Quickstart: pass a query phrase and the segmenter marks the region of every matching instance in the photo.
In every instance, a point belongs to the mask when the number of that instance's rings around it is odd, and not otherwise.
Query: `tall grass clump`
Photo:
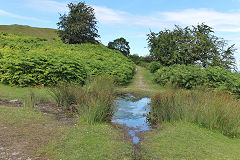
[[[206,92],[199,90],[180,90],[175,92],[171,91],[164,93],[160,93],[156,95],[152,98],[152,110],[149,115],[150,120],[155,123],[170,122],[178,121],[180,120],[198,124],[199,126],[207,128],[211,130],[218,130],[223,134],[230,137],[240,137],[240,102],[232,95],[228,93],[224,92]]]
[[[58,107],[62,109],[62,110],[71,111],[73,112],[77,110],[73,106],[77,104],[77,94],[81,94],[83,92],[82,90],[82,86],[78,84],[62,82],[59,82],[57,85],[51,88],[49,88],[49,92],[51,96],[52,96],[56,103]]]
[[[105,122],[111,120],[114,110],[113,106],[113,102],[115,98],[114,89],[115,88],[114,81],[111,77],[107,76],[98,76],[92,81],[88,83],[84,86],[74,84],[66,83],[61,83],[49,90],[51,94],[55,100],[58,106],[65,110],[77,113],[79,117],[79,121],[84,122],[90,124]]]
[[[77,108],[79,112],[79,115],[80,121],[86,122],[90,124],[92,124],[98,122],[110,121],[112,117],[114,109],[113,104],[114,98],[115,100],[114,87],[114,80],[109,77],[99,76],[94,79],[94,81],[84,87],[84,94],[79,95],[77,98]]]
[[[31,89],[28,94],[25,96],[24,101],[24,107],[27,108],[34,108],[36,103],[36,98],[35,94]]]

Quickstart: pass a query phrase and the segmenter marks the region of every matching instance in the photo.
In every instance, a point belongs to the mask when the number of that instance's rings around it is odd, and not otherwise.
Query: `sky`
[[[118,38],[123,37],[129,42],[131,49],[131,54],[137,54],[141,56],[144,56],[149,54],[146,35],[150,33],[150,31],[157,32],[166,29],[173,29],[175,24],[183,27],[193,25],[204,23],[210,26],[214,29],[216,36],[223,38],[228,41],[228,45],[235,44],[236,51],[235,56],[238,67],[240,70],[240,0],[159,0],[121,0],[117,1],[107,0],[85,0],[86,4],[91,6],[95,9],[95,13],[98,21],[98,30],[101,37],[99,40],[106,45],[111,41]],[[56,24],[59,20],[59,13],[68,13],[67,4],[71,2],[79,2],[81,1],[57,0],[0,0],[0,25],[9,25],[14,24],[27,25],[35,27],[52,28],[58,29]]]

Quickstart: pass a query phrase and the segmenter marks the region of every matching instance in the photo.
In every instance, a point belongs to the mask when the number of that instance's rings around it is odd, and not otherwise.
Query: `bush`
[[[149,69],[151,73],[155,73],[156,71],[162,67],[162,65],[158,62],[151,62],[149,65]]]
[[[182,65],[172,65],[174,66],[167,67],[163,67],[157,71],[154,75],[154,81],[158,83],[159,84],[164,85],[168,84],[175,85],[178,87],[183,88],[190,89],[197,86],[205,84],[204,83],[204,79],[205,79],[203,70],[202,70],[200,66],[196,66],[188,65],[190,66]]]
[[[169,84],[178,87],[182,88],[191,89],[198,86],[204,86],[208,88],[220,89],[230,91],[228,92],[234,93],[238,95],[240,95],[240,75],[237,73],[233,73],[227,70],[222,69],[218,67],[209,67],[204,69],[199,66],[187,65],[189,66],[183,65],[172,65],[174,66],[160,68],[154,75],[154,81],[158,83],[158,84],[165,85]]]
[[[6,84],[22,86],[22,87],[29,86],[34,86],[42,84],[45,85],[50,85],[55,84],[60,81],[71,81],[76,82],[80,84],[84,83],[87,76],[87,73],[84,65],[82,61],[76,57],[65,54],[60,55],[58,54],[54,54],[50,52],[33,52],[28,54],[24,53],[20,53],[14,54],[15,53],[5,54],[0,61],[0,68],[1,82]]]
[[[140,61],[140,63],[138,65],[147,69],[149,68],[149,64],[151,63],[148,62]]]
[[[54,41],[46,42],[42,39],[33,37],[0,33],[0,81],[6,84],[22,86],[33,86],[42,84],[47,85],[55,84],[60,81],[64,81],[84,84],[87,77],[92,78],[102,74],[105,74],[113,76],[117,84],[123,85],[129,82],[133,78],[135,66],[134,63],[118,51],[112,50],[102,45],[85,44],[75,45],[64,44],[60,41]]]
[[[218,130],[223,134],[227,136],[234,137],[240,137],[240,102],[233,96],[227,93],[221,92],[210,92],[195,90],[180,90],[176,92],[170,91],[171,92],[160,93],[154,96],[151,103],[152,109],[149,115],[148,115],[152,122],[156,123],[167,122],[172,122],[180,120],[195,123],[202,127],[207,128],[211,130]]]

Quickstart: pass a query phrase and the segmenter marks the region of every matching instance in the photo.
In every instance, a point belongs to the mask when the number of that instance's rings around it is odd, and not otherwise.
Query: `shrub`
[[[210,67],[204,68],[204,69],[199,66],[187,65],[189,66],[183,65],[172,65],[172,66],[160,68],[154,75],[154,81],[159,84],[164,85],[170,84],[171,85],[182,88],[191,89],[198,86],[204,86],[208,88],[211,88],[225,90],[235,94],[240,95],[240,74],[238,73],[233,73],[227,70],[222,69],[218,67]]]
[[[240,96],[240,74],[238,73],[233,73],[227,70],[222,69],[218,67],[209,67],[204,70],[206,75],[205,76],[205,85],[211,88],[218,88],[226,90],[236,94]]]
[[[204,83],[204,79],[205,79],[203,70],[202,70],[200,66],[196,66],[188,65],[190,66],[182,65],[172,65],[174,66],[167,67],[163,67],[157,71],[154,75],[154,81],[162,85],[170,84],[175,85],[178,87],[189,89],[190,89],[197,86],[205,84]]]
[[[0,33],[0,81],[7,84],[22,86],[33,86],[41,84],[48,85],[55,84],[60,81],[74,82],[82,84],[86,81],[86,77],[93,78],[101,74],[105,74],[113,76],[118,85],[123,85],[127,83],[133,78],[135,66],[134,63],[118,51],[109,49],[102,45],[85,44],[75,45],[64,44],[60,41],[54,41],[46,42],[42,39],[33,37]]]
[[[149,65],[149,69],[151,73],[155,73],[156,71],[162,67],[162,65],[158,62],[151,62]]]
[[[1,82],[12,85],[16,85],[25,87],[26,86],[34,86],[42,84],[47,85],[56,83],[60,81],[71,81],[76,82],[82,84],[84,83],[87,76],[86,70],[82,61],[76,57],[65,54],[66,55],[53,54],[50,52],[35,52],[28,54],[24,53],[20,53],[14,54],[15,53],[5,54],[0,61],[0,68]]]
[[[202,127],[207,128],[211,130],[218,130],[223,134],[227,136],[234,137],[240,137],[240,102],[233,96],[227,93],[221,92],[210,92],[195,90],[180,90],[176,92],[171,91],[164,93],[160,93],[156,95],[152,98],[152,109],[149,115],[148,115],[152,122],[156,123],[167,122],[171,122],[180,120],[195,123]]]

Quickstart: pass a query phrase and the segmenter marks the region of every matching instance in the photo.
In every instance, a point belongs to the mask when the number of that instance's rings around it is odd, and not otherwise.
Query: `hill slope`
[[[87,79],[97,76],[102,74],[112,76],[118,84],[126,84],[132,79],[135,67],[134,63],[118,51],[109,49],[103,45],[85,44],[81,44],[71,45],[62,43],[60,39],[50,40],[51,43],[48,42],[49,40],[41,38],[23,35],[20,35],[8,33],[0,33],[0,82],[12,85],[26,86],[47,85],[56,83],[60,81],[71,81],[79,83],[85,83]]]
[[[25,25],[19,25],[13,24],[15,25],[0,25],[0,32],[4,32],[16,34],[26,35],[49,39],[50,38],[56,38],[58,37],[56,29],[46,28],[42,28],[32,27]]]

